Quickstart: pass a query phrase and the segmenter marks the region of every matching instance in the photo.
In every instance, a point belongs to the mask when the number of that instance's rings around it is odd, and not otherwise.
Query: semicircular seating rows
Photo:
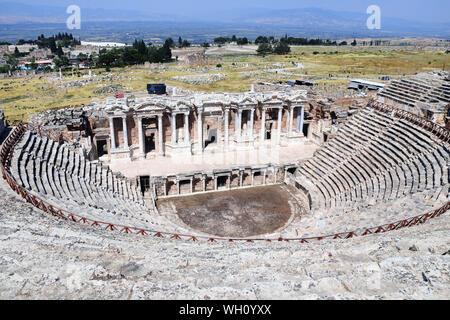
[[[300,164],[295,174],[296,181],[306,189],[310,191],[312,211],[336,211],[348,212],[357,207],[362,207],[392,201],[421,192],[433,190],[448,196],[449,174],[449,158],[450,150],[448,142],[441,140],[432,133],[409,121],[381,111],[369,105],[362,109],[339,128],[338,133],[316,152],[313,158]]]
[[[388,85],[378,94],[379,96],[393,100],[405,105],[414,106],[419,102],[428,103],[436,103],[441,102],[446,103],[450,103],[450,82],[446,79],[442,79],[439,84],[432,84],[426,81],[426,79],[421,79],[420,76],[405,79],[395,80]]]
[[[296,182],[304,187],[300,190],[287,187],[286,192],[299,192],[294,197],[310,203],[311,212],[303,211],[287,225],[285,229],[264,237],[286,236],[294,237],[339,231],[348,231],[354,228],[372,227],[423,213],[448,201],[449,181],[449,159],[450,151],[448,139],[442,140],[431,132],[410,121],[379,110],[369,104],[340,127],[337,134],[326,143],[311,159],[300,164],[294,175]],[[124,178],[98,163],[89,162],[81,155],[64,145],[60,144],[27,130],[15,146],[10,168],[13,179],[32,194],[42,198],[55,207],[94,220],[138,228],[174,233],[192,234],[192,230],[184,227],[171,218],[145,206],[142,197],[136,187]],[[309,193],[309,197],[302,193]]]
[[[42,137],[30,131],[26,131],[22,138],[15,147],[11,163],[11,173],[16,182],[33,195],[44,198],[47,202],[55,207],[77,214],[96,221],[103,221],[120,225],[151,229],[162,228],[171,232],[186,231],[155,212],[152,208],[147,207],[144,203],[142,196],[135,185],[131,184],[129,180],[113,172],[107,167],[101,164],[88,161],[81,155],[66,145],[61,145],[46,137]]]

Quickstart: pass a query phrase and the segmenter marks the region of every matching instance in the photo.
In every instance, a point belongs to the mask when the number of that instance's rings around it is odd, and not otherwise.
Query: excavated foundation
[[[176,214],[182,223],[195,231],[222,237],[249,237],[272,233],[285,227],[293,215],[297,213],[299,204],[289,193],[285,191],[286,186],[280,185],[272,185],[274,186],[257,187],[235,190],[202,194],[197,195],[158,200],[159,213]]]

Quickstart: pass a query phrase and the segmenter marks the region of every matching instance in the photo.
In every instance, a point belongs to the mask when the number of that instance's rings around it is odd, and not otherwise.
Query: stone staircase
[[[313,185],[319,192],[312,205],[312,210],[327,209],[341,209],[345,211],[350,211],[356,206],[386,202],[398,199],[408,195],[425,191],[438,189],[449,183],[449,158],[450,150],[449,145],[438,140],[430,133],[402,119],[396,119],[373,108],[367,107],[356,114],[340,128],[338,134],[326,143],[324,147],[317,152],[313,158],[301,164],[296,173],[296,179],[301,185],[308,186]]]
[[[115,224],[145,229],[157,229],[162,231],[175,232],[186,231],[175,225],[152,209],[145,206],[141,194],[132,182],[118,174],[114,173],[107,167],[99,163],[94,163],[87,160],[81,155],[64,145],[59,146],[56,142],[46,137],[41,137],[27,130],[22,139],[16,146],[11,167],[11,173],[16,182],[34,195],[43,199],[55,207],[95,221],[103,221]]]
[[[415,77],[393,81],[379,93],[379,96],[393,100],[405,105],[414,106],[419,102],[426,103],[450,103],[450,84],[447,78],[437,76],[433,74],[427,75],[431,80],[427,80],[423,74]]]

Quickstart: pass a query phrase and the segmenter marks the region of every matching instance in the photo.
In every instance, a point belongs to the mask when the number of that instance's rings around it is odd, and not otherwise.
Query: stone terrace
[[[419,104],[441,104],[445,105],[450,103],[450,74],[447,72],[436,72],[432,73],[423,73],[410,78],[406,78],[399,80],[394,80],[391,84],[386,87],[379,93],[379,97],[395,101],[401,104],[413,107],[417,106]]]
[[[149,208],[143,204],[142,196],[134,184],[125,178],[112,172],[109,168],[98,163],[91,163],[82,156],[63,145],[59,147],[56,142],[46,137],[41,137],[27,130],[21,141],[16,147],[11,169],[12,174],[18,184],[27,189],[32,194],[43,198],[53,206],[95,221],[104,221],[115,224],[150,229],[158,228],[174,232],[186,231],[173,224],[168,220],[156,213],[153,208]]]
[[[0,179],[0,196],[2,203],[0,214],[0,299],[179,299],[419,299],[448,299],[448,280],[450,276],[450,257],[448,253],[450,217],[446,214],[426,224],[391,232],[344,240],[325,240],[319,243],[277,242],[268,243],[188,242],[112,232],[55,219],[17,197],[4,181]]]
[[[338,134],[316,153],[314,158],[303,163],[296,172],[297,181],[308,190],[313,198],[312,210],[336,210],[340,209],[345,212],[352,211],[355,207],[359,207],[392,201],[409,195],[427,190],[438,190],[449,183],[449,159],[450,149],[448,143],[438,140],[434,135],[403,119],[398,119],[368,106],[354,116],[340,128]]]

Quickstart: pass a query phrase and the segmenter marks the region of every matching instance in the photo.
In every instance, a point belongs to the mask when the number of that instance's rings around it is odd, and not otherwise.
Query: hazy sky
[[[314,7],[342,11],[361,12],[365,14],[366,8],[370,5],[374,4],[380,6],[382,14],[387,17],[401,18],[411,20],[433,22],[450,22],[450,0],[337,0],[229,0],[225,1],[207,0],[103,0],[9,0],[10,2],[62,6],[67,6],[71,4],[75,4],[81,7],[138,10],[145,12],[162,13],[168,14],[173,13],[187,15],[195,19],[196,13],[200,16],[206,15],[219,17],[222,10],[237,10],[245,8],[288,9]]]

